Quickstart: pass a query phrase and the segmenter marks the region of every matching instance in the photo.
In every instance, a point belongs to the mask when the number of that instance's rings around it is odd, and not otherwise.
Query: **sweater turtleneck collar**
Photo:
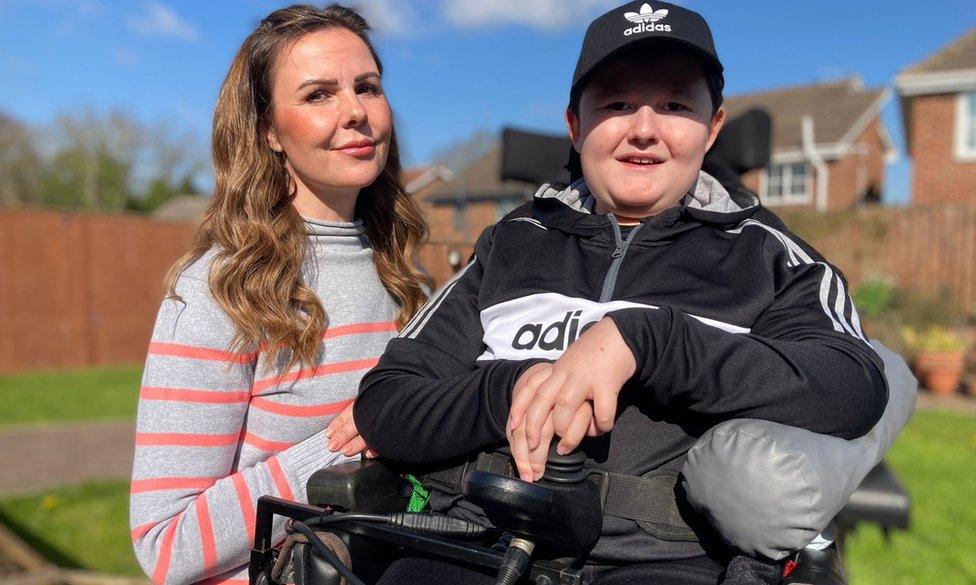
[[[366,244],[363,223],[361,219],[357,219],[351,222],[331,221],[302,217],[308,236],[316,242],[334,245],[354,245],[360,248]]]
[[[364,232],[363,223],[360,218],[350,222],[336,221],[329,221],[304,217],[303,219],[308,236],[356,237],[361,236]]]

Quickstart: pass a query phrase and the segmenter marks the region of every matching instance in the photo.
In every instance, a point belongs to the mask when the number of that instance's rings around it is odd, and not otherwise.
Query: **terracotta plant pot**
[[[964,368],[964,352],[935,352],[921,351],[915,355],[915,368],[922,386],[939,395],[951,395],[957,391]]]

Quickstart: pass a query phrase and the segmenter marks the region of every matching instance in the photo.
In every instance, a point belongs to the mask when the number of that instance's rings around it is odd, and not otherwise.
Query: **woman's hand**
[[[364,439],[360,436],[353,417],[353,403],[351,403],[334,418],[326,428],[326,435],[329,439],[328,445],[329,451],[340,452],[344,455],[351,456],[360,453],[365,457],[375,457],[376,453],[367,446]]]
[[[546,451],[554,433],[561,438],[557,449],[562,455],[576,448],[586,434],[593,436],[610,431],[614,424],[619,393],[622,387],[636,372],[636,361],[612,319],[605,317],[579,337],[554,364],[550,364],[538,364],[527,370],[519,379],[513,392],[508,431],[510,438],[524,436],[526,443],[525,450],[534,470],[541,451]],[[548,365],[546,369],[535,369],[543,365]],[[543,467],[546,453],[542,453]]]

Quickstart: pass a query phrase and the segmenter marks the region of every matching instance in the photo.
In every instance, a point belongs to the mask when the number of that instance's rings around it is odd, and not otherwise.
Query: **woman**
[[[400,185],[400,168],[391,112],[381,86],[382,67],[366,35],[369,26],[357,13],[342,7],[294,6],[271,13],[244,42],[221,89],[214,116],[213,147],[217,188],[191,250],[174,266],[168,278],[169,293],[160,310],[149,351],[140,399],[131,498],[131,533],[139,562],[155,582],[245,581],[257,498],[265,493],[302,501],[307,478],[314,470],[340,462],[366,448],[361,439],[328,438],[327,423],[345,410],[339,421],[351,419],[348,409],[362,375],[375,364],[386,343],[423,304],[422,278],[410,261],[427,230],[416,207]]]

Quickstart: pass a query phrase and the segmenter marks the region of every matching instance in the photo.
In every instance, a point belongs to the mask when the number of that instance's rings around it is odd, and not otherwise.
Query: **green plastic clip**
[[[407,512],[422,512],[427,506],[429,499],[429,491],[424,487],[419,479],[410,474],[404,476],[411,484],[413,488],[407,508]]]

